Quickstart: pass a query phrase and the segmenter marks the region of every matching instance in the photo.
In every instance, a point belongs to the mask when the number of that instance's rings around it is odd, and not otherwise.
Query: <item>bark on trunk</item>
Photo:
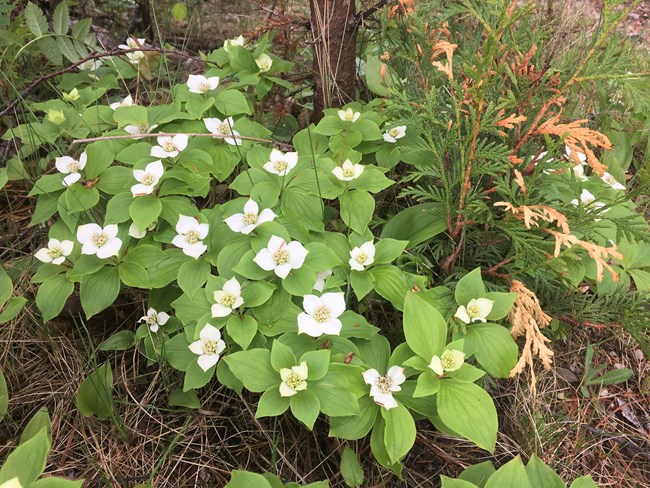
[[[356,78],[356,54],[355,27],[353,23],[355,15],[355,0],[310,0],[311,10],[311,27],[313,38],[313,68],[315,79],[314,108],[313,121],[319,121],[322,117],[324,108],[343,106],[354,98],[354,94]]]

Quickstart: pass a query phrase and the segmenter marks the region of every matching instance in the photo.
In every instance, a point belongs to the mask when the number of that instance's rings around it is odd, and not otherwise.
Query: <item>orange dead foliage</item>
[[[448,76],[449,80],[453,80],[453,69],[452,65],[453,61],[453,54],[458,45],[453,44],[446,40],[442,40],[434,44],[432,54],[430,58],[432,65],[438,68],[438,70],[444,73]],[[447,61],[446,65],[439,61],[433,61],[443,53],[446,55]]]

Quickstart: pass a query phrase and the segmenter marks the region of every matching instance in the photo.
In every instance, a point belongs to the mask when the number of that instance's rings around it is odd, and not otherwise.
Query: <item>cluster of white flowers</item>
[[[353,180],[357,178],[362,174],[364,170],[364,166],[360,164],[354,164],[348,159],[340,166],[335,167],[332,172],[339,180],[344,181],[349,181]]]
[[[233,117],[228,117],[222,120],[217,118],[210,118],[202,119],[207,130],[212,134],[220,136],[227,144],[234,145],[241,145],[240,133],[233,129],[234,121]]]
[[[206,372],[218,362],[220,355],[226,348],[225,342],[221,339],[221,335],[218,329],[208,323],[201,330],[199,334],[199,339],[189,344],[189,348],[194,354],[198,355],[197,363],[202,370]]]
[[[182,249],[183,253],[193,258],[197,259],[207,250],[207,246],[202,241],[207,237],[209,229],[209,225],[205,223],[201,223],[195,218],[183,215],[179,215],[179,219],[175,228],[177,234],[172,240],[172,244]]]
[[[152,333],[157,333],[160,327],[166,324],[171,317],[165,312],[158,312],[153,308],[149,308],[146,314],[137,321],[140,322],[144,322]]]
[[[241,233],[246,235],[250,233],[258,226],[264,223],[273,221],[278,216],[270,209],[265,209],[260,212],[258,204],[250,198],[245,204],[243,208],[243,213],[237,213],[223,220],[233,232]]]
[[[465,356],[464,352],[454,349],[446,350],[440,356],[434,355],[428,367],[437,375],[441,376],[446,372],[450,372],[457,371],[463,365]]]
[[[129,95],[120,101],[112,103],[109,105],[112,110],[116,110],[123,107],[133,106],[134,105],[134,101],[131,95]]]
[[[225,317],[229,315],[237,308],[238,308],[245,303],[241,295],[241,286],[237,279],[233,277],[225,283],[223,289],[215,291],[213,296],[216,303],[212,305],[211,309],[212,317]]]
[[[272,149],[270,156],[269,161],[264,164],[263,168],[270,173],[280,176],[286,176],[298,163],[298,152],[288,152],[284,153],[276,149]]]
[[[67,175],[63,178],[62,183],[64,186],[68,187],[81,179],[80,171],[85,168],[87,161],[87,155],[85,151],[83,151],[77,160],[69,156],[59,157],[55,158],[55,168],[61,173]]]
[[[401,385],[406,379],[404,372],[404,368],[400,366],[394,365],[389,369],[385,375],[381,376],[376,369],[370,369],[364,372],[363,376],[365,383],[371,386],[369,394],[377,404],[388,410],[398,406],[397,402],[394,398],[392,393],[401,391]]]
[[[322,335],[339,335],[342,328],[342,322],[338,317],[346,310],[345,301],[343,293],[338,292],[336,293],[326,293],[319,297],[315,295],[305,295],[303,299],[303,307],[304,311],[299,314],[297,318],[298,328],[298,334],[306,334],[312,337],[319,337]]]
[[[466,324],[469,324],[473,322],[481,322],[485,323],[487,321],[487,317],[491,312],[495,301],[485,298],[479,298],[477,299],[471,299],[466,307],[463,305],[459,306],[454,316]]]
[[[126,50],[136,49],[145,47],[145,43],[146,39],[142,38],[128,37],[125,42],[125,44],[118,45],[118,48]],[[145,56],[145,51],[132,51],[125,54],[132,64],[138,64]]]
[[[353,270],[360,271],[364,271],[368,267],[374,263],[375,247],[373,241],[367,241],[358,247],[354,247],[350,253],[349,265]]]
[[[276,275],[282,279],[286,278],[293,269],[298,269],[304,264],[308,251],[299,241],[293,241],[287,242],[282,238],[274,235],[269,240],[266,248],[259,251],[253,259],[264,271],[273,271]]]
[[[288,368],[281,368],[280,371],[281,383],[279,387],[279,392],[282,397],[289,397],[307,388],[308,368],[306,361],[302,361],[299,365]]]
[[[188,134],[178,134],[173,136],[161,136],[157,137],[157,141],[158,145],[152,146],[150,154],[153,157],[160,158],[160,159],[177,157],[176,156],[187,147],[189,138]]]
[[[218,87],[220,79],[216,76],[207,78],[203,75],[189,75],[187,83],[188,88],[190,93],[200,94],[204,94],[210,91],[214,90]]]
[[[405,136],[407,127],[405,126],[396,126],[386,131],[383,135],[384,141],[391,143],[395,143],[399,139]]]
[[[139,183],[131,187],[131,191],[134,197],[138,196],[151,194],[158,183],[164,172],[162,161],[158,160],[148,164],[144,170],[133,170],[134,177]]]

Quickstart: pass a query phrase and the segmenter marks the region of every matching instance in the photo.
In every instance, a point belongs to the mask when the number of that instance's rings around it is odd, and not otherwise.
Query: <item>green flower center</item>
[[[204,340],[202,346],[203,344],[203,348],[204,354],[208,355],[212,355],[216,354],[217,350],[217,342],[213,340]]]
[[[230,127],[227,123],[223,122],[225,123],[221,123],[218,128],[218,133],[222,135],[231,135],[231,131]]]
[[[167,141],[169,142],[165,142],[162,147],[165,152],[172,152],[178,150],[172,141]]]
[[[103,232],[97,232],[99,233],[94,233],[91,238],[92,243],[97,247],[101,247],[106,244],[108,240],[108,236]]]
[[[450,355],[443,355],[441,358],[441,362],[443,369],[448,370],[452,369],[455,367],[455,363],[453,355],[449,354]]]
[[[70,173],[75,173],[79,171],[80,167],[79,162],[77,161],[73,161],[66,164],[66,168],[69,174]]]
[[[155,176],[153,174],[149,173],[145,173],[142,177],[141,179],[141,183],[148,186],[154,185],[153,184],[155,180]]]
[[[303,380],[294,372],[291,372],[287,378],[286,382],[285,382],[290,388],[295,390],[300,384]]]
[[[289,259],[289,255],[287,251],[283,249],[280,249],[273,254],[273,259],[276,265],[280,265],[285,264],[287,263]]]
[[[243,220],[245,224],[249,225],[253,225],[257,223],[258,219],[258,215],[255,213],[245,213],[243,217]]]
[[[204,93],[211,90],[211,89],[210,85],[206,82],[202,82],[199,86],[199,90]]]
[[[156,229],[157,225],[157,221],[153,221],[149,226],[147,226],[146,230],[148,231],[152,231]]]
[[[345,120],[350,121],[352,121],[354,117],[354,113],[351,111],[347,111],[345,115]]]
[[[149,126],[145,124],[140,124],[142,125],[138,125],[138,129],[142,135],[148,132],[149,128]]]
[[[354,170],[351,168],[347,168],[343,170],[343,176],[347,178],[351,178],[354,177]]]
[[[55,247],[50,249],[49,248],[48,254],[52,259],[56,259],[62,256],[63,255],[63,251],[61,247]]]
[[[279,172],[282,172],[286,170],[288,166],[288,164],[286,161],[282,160],[278,161],[277,161],[274,166],[275,170]]]
[[[153,313],[152,315],[148,316],[145,322],[150,327],[157,324],[158,322],[158,318],[157,313]]]
[[[199,239],[199,235],[197,231],[193,230],[190,230],[184,234],[184,238],[187,243],[190,244],[195,244]]]
[[[473,305],[467,308],[467,313],[471,319],[475,318],[480,317],[481,314],[479,306]]]
[[[391,387],[393,383],[393,379],[387,376],[381,376],[379,377],[378,377],[375,384],[383,394],[387,394],[391,392]]]
[[[611,185],[615,185],[617,182],[615,178],[611,175],[607,175],[604,177],[604,181],[605,181]]]
[[[319,305],[314,311],[312,315],[312,316],[317,322],[322,323],[327,321],[330,317],[331,312],[329,308],[327,306],[323,305]]]
[[[360,252],[355,259],[360,264],[364,264],[368,258],[367,254]]]
[[[236,298],[233,294],[229,293],[225,293],[227,294],[223,295],[220,301],[220,305],[222,305],[229,308],[232,308],[236,300]]]

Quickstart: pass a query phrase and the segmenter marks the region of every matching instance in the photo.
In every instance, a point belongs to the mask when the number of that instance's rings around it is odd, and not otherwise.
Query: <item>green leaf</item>
[[[29,30],[34,36],[39,37],[44,36],[48,30],[48,25],[47,20],[44,14],[36,5],[31,2],[28,2],[24,12],[26,23]]]
[[[66,210],[71,213],[76,213],[93,208],[99,201],[100,196],[98,191],[95,187],[87,188],[79,184],[75,184],[68,188],[64,193],[65,205]]]
[[[227,320],[226,329],[229,335],[233,340],[236,343],[241,346],[243,350],[246,350],[257,333],[258,329],[257,322],[254,318],[248,315],[241,317],[234,315]]]
[[[442,488],[476,488],[475,484],[459,479],[455,479],[449,478],[441,474]]]
[[[366,59],[366,68],[365,73],[366,83],[370,91],[382,97],[390,95],[390,88],[395,84],[390,68],[379,59],[379,57],[372,55],[368,55]]]
[[[259,400],[255,416],[257,418],[278,416],[284,413],[289,407],[290,401],[289,397],[282,397],[279,392],[279,387],[276,385],[267,389],[262,395]]]
[[[45,468],[47,456],[50,450],[50,443],[46,429],[42,429],[41,431],[23,444],[19,445],[15,450],[8,455],[0,471],[0,484],[6,483],[10,480],[17,478],[20,484],[19,486],[26,487],[36,480]]]
[[[291,348],[285,345],[278,340],[274,340],[272,345],[270,359],[273,369],[278,372],[282,369],[288,369],[298,364],[297,360]]]
[[[96,415],[100,420],[104,420],[111,416],[113,405],[112,395],[113,377],[110,363],[106,362],[89,375],[80,385],[76,394],[76,404],[78,409],[82,415],[87,416]]]
[[[246,351],[237,352],[228,355],[223,359],[227,364],[231,371],[244,385],[249,390],[253,392],[263,392],[273,385],[279,385],[281,381],[280,375],[271,367],[270,358],[270,352],[266,349],[253,349]]]
[[[335,417],[330,418],[330,431],[329,435],[337,437],[341,439],[356,440],[366,436],[370,431],[375,423],[380,407],[367,395],[358,399],[359,405],[359,414],[351,416]]]
[[[531,488],[526,472],[526,470],[519,456],[518,456],[498,469],[488,480],[486,484],[486,488]]]
[[[46,322],[59,315],[67,300],[74,290],[74,284],[67,279],[64,275],[56,275],[41,284],[36,295],[36,304],[42,314],[43,318]]]
[[[502,319],[507,316],[511,309],[518,294],[514,293],[488,292],[484,297],[494,301],[492,309],[486,320],[493,321]]]
[[[388,264],[400,256],[403,252],[409,241],[401,241],[389,238],[383,238],[378,241],[375,246],[375,264]]]
[[[594,385],[598,385],[602,386],[607,385],[613,385],[625,382],[631,377],[633,376],[633,371],[626,368],[622,368],[609,371],[604,374],[600,376],[595,378],[591,378],[587,381],[585,383],[586,386]]]
[[[29,488],[81,488],[83,484],[83,480],[71,480],[63,478],[52,476],[47,476],[49,477],[42,478],[29,485]]]
[[[331,136],[336,135],[342,132],[346,128],[345,123],[337,116],[332,115],[323,117],[316,127],[313,131],[316,134],[327,136]]]
[[[125,285],[138,288],[151,289],[152,285],[147,270],[139,264],[135,262],[123,260],[123,261],[119,263],[118,268],[119,275],[121,280]]]
[[[236,470],[231,473],[231,480],[226,484],[224,488],[273,488],[269,482],[262,475],[254,473]]]
[[[27,302],[27,299],[23,297],[11,297],[5,305],[0,314],[0,324],[6,323],[15,318],[21,311],[24,307]]]
[[[494,450],[498,425],[497,413],[492,399],[487,392],[480,387],[472,383],[462,383],[449,379],[440,382],[440,390],[435,398],[440,418],[447,427],[473,442],[478,446],[491,452]]]
[[[470,300],[485,297],[485,287],[481,275],[481,268],[477,268],[472,271],[461,278],[457,284],[455,290],[455,298],[458,305],[467,305]]]
[[[185,392],[205,386],[212,378],[216,370],[216,366],[212,366],[206,372],[201,368],[196,361],[193,361],[188,364],[186,369],[183,387],[183,391]]]
[[[351,190],[345,192],[339,196],[341,218],[348,227],[359,234],[363,234],[365,230],[372,218],[375,207],[375,201],[371,194],[367,192],[359,190]]]
[[[269,300],[276,289],[276,286],[267,282],[261,281],[259,282],[252,283],[242,288],[242,297],[244,301],[244,306],[247,308],[253,308],[264,304]]]
[[[126,350],[134,346],[135,342],[135,335],[133,331],[128,330],[124,330],[113,334],[108,338],[101,343],[98,348],[101,351],[117,351]]]
[[[211,267],[209,262],[204,259],[193,259],[185,262],[178,270],[178,275],[177,279],[179,287],[187,294],[190,300],[192,300],[195,294],[206,282],[210,275]]]
[[[309,387],[319,398],[321,406],[321,411],[331,417],[346,417],[360,414],[359,403],[354,393],[350,389],[349,382],[342,372],[329,372],[322,380],[312,383]]]
[[[146,229],[151,224],[157,220],[161,213],[163,206],[160,199],[151,195],[145,195],[134,198],[129,207],[129,215],[139,229]]]
[[[19,444],[23,444],[35,436],[44,429],[47,433],[48,439],[51,443],[51,422],[47,408],[41,407],[37,412],[30,420],[21,435]]]
[[[189,350],[189,343],[184,333],[180,333],[175,335],[171,338],[165,341],[163,351],[164,357],[173,368],[182,371],[186,371],[190,363],[196,363],[198,356]]]
[[[252,114],[248,102],[242,93],[236,90],[225,90],[220,92],[219,92],[215,98],[214,104],[218,111],[227,116],[230,116],[242,114]]]
[[[121,285],[118,268],[111,266],[107,266],[90,275],[84,276],[80,286],[80,297],[82,308],[84,309],[87,319],[106,309],[113,304],[119,293]]]
[[[130,219],[129,208],[130,210],[130,205],[133,201],[133,195],[129,192],[125,192],[123,193],[119,193],[112,197],[108,202],[106,208],[105,224],[120,223],[126,222]]]
[[[369,271],[362,271],[352,270],[350,276],[350,284],[352,287],[358,300],[362,300],[373,288],[375,279],[373,274]]]
[[[467,333],[463,348],[467,355],[475,354],[474,355],[479,363],[490,375],[500,378],[507,378],[509,373],[516,364],[518,359],[518,347],[511,335],[508,329],[497,324],[487,323],[479,323],[481,324],[471,325],[466,328]]]
[[[0,421],[2,421],[6,415],[8,410],[8,403],[9,397],[7,385],[5,377],[1,369],[0,370]]]
[[[590,475],[588,475],[576,479],[571,485],[570,488],[597,488],[599,487],[595,483]]]
[[[525,469],[531,488],[566,488],[566,485],[560,477],[548,466],[543,462],[533,453]]]
[[[364,481],[364,472],[355,453],[349,446],[345,445],[341,457],[340,470],[345,482],[349,487],[354,488],[362,485]]]
[[[87,179],[93,179],[99,177],[101,173],[111,165],[115,158],[115,155],[111,141],[98,141],[88,145],[85,150],[87,157],[87,163],[84,169],[85,174]]]
[[[407,454],[414,444],[416,436],[416,428],[413,418],[405,406],[398,404],[398,406],[389,410],[381,408],[381,414],[385,421],[384,440],[386,451],[392,463],[397,463]]]
[[[490,461],[484,461],[484,462],[469,466],[460,474],[459,479],[461,479],[472,483],[481,488],[484,488],[485,485],[490,476],[496,471],[494,467]]]
[[[417,354],[428,361],[435,355],[440,355],[445,347],[447,334],[446,322],[437,309],[412,292],[408,292],[406,296],[404,310],[404,332],[406,340],[410,348]]]
[[[434,374],[430,371],[425,371],[418,376],[416,389],[413,394],[414,398],[426,397],[437,393],[440,388],[440,379]]]
[[[53,25],[53,30],[56,34],[63,35],[67,33],[69,28],[69,23],[70,19],[68,6],[66,1],[64,0],[55,8],[52,19]]]
[[[201,404],[199,400],[197,395],[196,390],[192,389],[185,391],[178,389],[174,389],[171,393],[168,402],[170,406],[175,406],[184,407],[192,409],[196,409],[200,408]]]
[[[311,351],[307,352],[301,356],[298,362],[306,361],[308,368],[308,381],[312,381],[319,380],[327,374],[330,362],[330,351],[326,349],[325,350]]]
[[[290,408],[293,415],[311,430],[317,418],[320,411],[320,402],[316,394],[308,389],[306,389],[290,397]]]

